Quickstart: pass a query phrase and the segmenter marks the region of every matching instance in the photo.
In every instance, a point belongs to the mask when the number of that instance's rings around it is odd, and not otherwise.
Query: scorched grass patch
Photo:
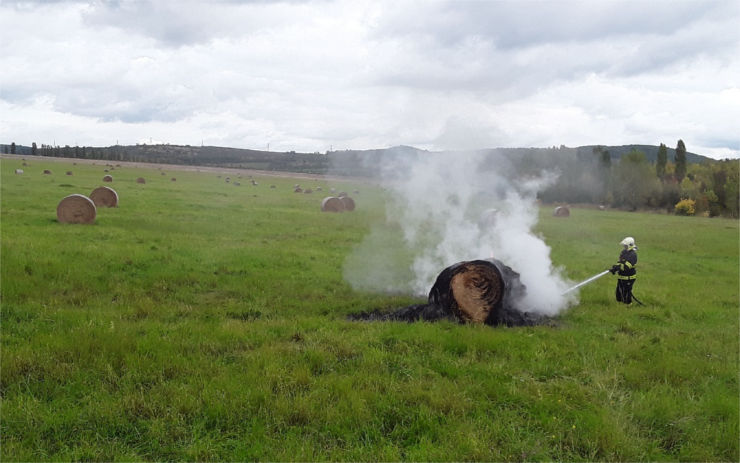
[[[582,289],[579,303],[548,326],[513,328],[438,323],[352,322],[346,316],[365,310],[393,310],[426,299],[354,291],[342,278],[343,263],[375,223],[383,222],[383,190],[350,182],[298,179],[303,188],[360,191],[353,213],[322,214],[320,195],[293,194],[295,178],[249,176],[179,171],[176,182],[152,169],[116,166],[111,186],[119,196],[118,208],[99,208],[93,225],[60,224],[54,215],[59,199],[71,194],[87,194],[102,185],[104,165],[77,164],[70,178],[56,162],[30,161],[22,176],[14,173],[22,161],[3,158],[0,198],[2,311],[1,391],[2,461],[103,460],[571,460],[645,461],[649,460],[738,461],[738,221],[570,208],[570,217],[552,217],[552,206],[542,206],[538,230],[552,249],[552,258],[576,282],[613,265],[623,236],[635,236],[640,256],[635,294],[647,305],[627,308],[614,302],[614,279],[607,276]],[[400,275],[409,262],[409,252],[386,253],[390,273]]]

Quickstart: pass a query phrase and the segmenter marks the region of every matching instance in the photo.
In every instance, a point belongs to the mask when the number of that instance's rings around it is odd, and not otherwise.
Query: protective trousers
[[[616,292],[616,299],[618,302],[622,302],[629,305],[632,301],[632,288],[636,280],[634,279],[618,279],[617,283]]]

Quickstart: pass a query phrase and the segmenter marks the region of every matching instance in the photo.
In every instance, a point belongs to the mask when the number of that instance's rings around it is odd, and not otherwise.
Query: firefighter
[[[633,237],[626,237],[620,243],[623,248],[620,254],[618,262],[609,270],[612,274],[616,273],[618,277],[616,289],[616,300],[630,306],[633,298],[632,293],[632,288],[636,279],[636,266],[638,258],[637,255],[635,241]]]

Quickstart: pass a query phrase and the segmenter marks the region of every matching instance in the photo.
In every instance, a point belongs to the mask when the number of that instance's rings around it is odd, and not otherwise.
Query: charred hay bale
[[[50,170],[46,169],[43,172],[43,174],[48,175],[52,174],[52,172]]]
[[[110,175],[105,175],[102,180],[104,182],[111,182],[113,181],[113,177]]]
[[[80,194],[72,194],[62,199],[58,205],[57,210],[57,218],[60,223],[90,224],[94,223],[96,216],[96,207],[93,201],[89,198]]]
[[[136,182],[139,184],[145,184],[146,182],[144,178],[142,177],[138,177],[140,178],[137,178]]]
[[[344,202],[340,198],[331,196],[323,199],[321,206],[321,212],[344,212]]]
[[[553,214],[554,217],[569,217],[570,213],[569,207],[565,206],[559,206],[554,209]]]
[[[355,203],[353,199],[348,196],[340,196],[339,199],[343,202],[344,206],[345,211],[354,211],[355,209]]]
[[[109,187],[101,186],[92,191],[89,197],[92,200],[96,207],[118,207],[118,196],[115,190]]]
[[[523,311],[518,307],[526,292],[526,288],[521,282],[518,273],[496,259],[486,259],[460,262],[444,269],[438,276],[429,293],[427,304],[420,304],[402,308],[390,313],[382,313],[378,311],[366,312],[350,316],[354,320],[434,321],[446,319],[466,323],[483,323],[488,325],[527,326],[539,324],[547,321],[546,317]]]

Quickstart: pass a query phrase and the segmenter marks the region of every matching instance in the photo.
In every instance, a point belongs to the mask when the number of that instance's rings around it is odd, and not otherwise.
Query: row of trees
[[[709,216],[739,216],[738,201],[740,186],[740,170],[738,161],[707,161],[697,164],[687,164],[685,143],[679,139],[672,162],[668,158],[666,145],[660,145],[656,162],[650,163],[643,152],[635,150],[623,156],[613,165],[608,150],[595,146],[591,157],[580,156],[561,168],[561,177],[557,183],[540,195],[542,199],[549,202],[592,203],[633,210],[644,208],[663,209],[671,212]],[[680,208],[676,207],[681,201],[685,201]]]

